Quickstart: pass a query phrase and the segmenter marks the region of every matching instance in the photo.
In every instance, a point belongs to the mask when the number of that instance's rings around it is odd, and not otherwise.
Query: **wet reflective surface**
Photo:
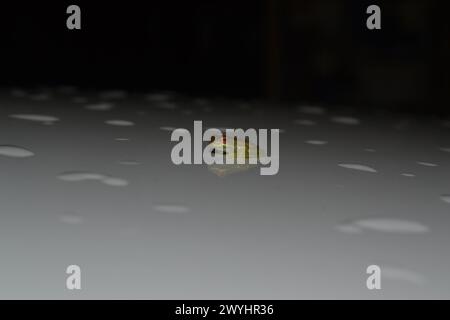
[[[387,113],[354,114],[349,110],[307,105],[289,107],[276,112],[257,102],[186,98],[169,93],[136,94],[115,90],[98,93],[49,89],[33,92],[21,88],[0,92],[0,298],[44,298],[248,299],[356,298],[361,299],[422,298],[450,298],[450,152],[450,131],[446,119],[413,117]],[[178,127],[192,130],[194,120],[202,120],[205,128],[280,128],[280,172],[273,176],[262,176],[250,166],[174,165],[171,160],[171,132]],[[82,290],[76,293],[65,290],[66,266],[78,264],[82,270]],[[366,289],[366,267],[372,264],[380,265],[382,272],[382,290],[374,292]]]

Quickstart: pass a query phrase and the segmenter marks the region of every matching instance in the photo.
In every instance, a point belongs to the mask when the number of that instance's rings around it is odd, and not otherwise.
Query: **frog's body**
[[[249,159],[254,159],[258,160],[260,157],[264,156],[264,150],[260,149],[257,145],[238,138],[234,137],[234,162],[236,163],[238,159],[245,159],[247,163]],[[231,141],[233,137],[227,137],[224,133],[221,140],[215,140],[211,142],[211,146],[215,147],[215,150],[221,150],[224,155],[228,153],[226,152],[233,149],[233,144]]]
[[[231,142],[234,138],[234,160],[232,164],[215,164],[209,166],[209,170],[217,175],[222,177],[229,174],[245,171],[254,167],[256,167],[256,164],[251,164],[249,160],[252,159],[256,159],[255,163],[259,158],[263,157],[265,153],[264,150],[260,149],[257,145],[235,137],[227,137],[226,134],[223,134],[222,139],[214,140],[210,143],[215,149],[215,151],[220,151],[223,155],[227,155],[233,148],[233,143]],[[244,160],[245,164],[238,164],[238,160]]]

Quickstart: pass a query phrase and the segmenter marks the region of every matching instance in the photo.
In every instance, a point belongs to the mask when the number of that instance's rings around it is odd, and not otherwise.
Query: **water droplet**
[[[360,120],[356,118],[352,117],[338,116],[337,117],[333,117],[332,116],[331,121],[339,124],[348,125],[358,125],[360,124]]]
[[[134,126],[135,124],[133,122],[125,120],[109,120],[105,121],[106,124],[116,126]]]
[[[177,128],[169,126],[164,126],[160,127],[160,130],[167,131],[171,132],[177,129]]]
[[[308,140],[306,141],[305,142],[305,143],[313,145],[325,145],[329,143],[327,141],[317,140]]]
[[[438,165],[433,163],[425,162],[418,162],[416,163],[423,166],[432,167],[437,167]]]
[[[391,233],[410,234],[425,233],[429,231],[428,227],[418,222],[406,220],[389,218],[368,218],[354,221],[353,224],[354,225],[361,228],[381,232]]]
[[[87,105],[86,104],[85,109],[95,111],[108,111],[114,108],[114,105],[111,103],[103,102],[105,103],[100,103]]]
[[[119,187],[126,186],[130,183],[123,179],[109,176],[97,173],[89,172],[66,172],[59,175],[58,178],[61,180],[69,182],[94,181],[98,181],[110,186]]]
[[[75,225],[79,225],[83,223],[84,221],[85,220],[81,217],[77,215],[73,214],[65,214],[61,216],[60,215],[59,220],[62,222],[66,224]]]
[[[158,205],[153,208],[157,211],[167,213],[180,214],[187,213],[191,210],[190,209],[184,206],[176,205]]]
[[[119,141],[130,141],[130,139],[128,138],[117,138],[114,140]]]
[[[338,164],[339,166],[344,168],[356,170],[368,172],[374,173],[378,171],[368,166],[363,165],[359,164]]]
[[[450,194],[443,194],[445,195],[441,195],[441,197],[440,197],[442,201],[443,201],[450,204]]]
[[[296,124],[304,126],[313,126],[317,124],[316,122],[311,120],[305,119],[296,119],[298,120],[294,120],[294,124]]]
[[[403,173],[400,175],[407,177],[415,177],[415,175],[413,174],[407,173]]]
[[[334,228],[340,232],[348,234],[358,234],[362,233],[362,229],[354,225],[348,224],[346,225],[338,225]]]
[[[63,173],[58,176],[60,180],[71,182],[76,182],[90,180],[100,180],[104,179],[104,175],[98,173],[86,172],[67,172]]]
[[[21,147],[10,145],[0,145],[0,156],[14,157],[19,158],[24,158],[34,156],[34,153],[29,150],[26,149]]]
[[[13,114],[8,116],[11,118],[23,120],[47,123],[50,122],[55,122],[61,120],[56,117],[47,115],[29,114]]]
[[[298,109],[298,111],[305,114],[316,115],[321,115],[325,113],[325,109],[321,107],[317,106],[300,106]]]
[[[106,177],[100,181],[104,182],[103,183],[110,186],[119,187],[127,186],[129,183],[128,181],[120,178],[112,177]]]
[[[415,272],[405,269],[396,268],[392,267],[382,266],[381,269],[381,274],[383,278],[408,282],[417,285],[421,285],[425,283],[426,282],[425,278],[421,275]]]
[[[367,148],[365,149],[364,150],[364,151],[374,153],[372,152],[376,152],[376,150],[375,149]]]

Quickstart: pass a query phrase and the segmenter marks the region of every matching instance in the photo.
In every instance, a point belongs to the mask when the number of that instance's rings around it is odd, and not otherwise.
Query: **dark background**
[[[337,0],[322,1],[304,0],[216,1],[212,0],[168,1],[130,1],[117,2],[97,1],[22,1],[0,4],[0,86],[5,87],[28,87],[62,85],[75,85],[88,89],[123,89],[146,92],[158,90],[172,90],[192,95],[250,98],[354,106],[360,108],[386,108],[424,113],[448,114],[450,80],[449,71],[450,45],[449,19],[444,8],[445,1],[433,0],[361,1]],[[366,27],[366,7],[371,4],[380,5],[382,12],[382,30],[369,31]],[[80,5],[82,13],[82,30],[67,30],[66,25],[66,7],[71,4]]]

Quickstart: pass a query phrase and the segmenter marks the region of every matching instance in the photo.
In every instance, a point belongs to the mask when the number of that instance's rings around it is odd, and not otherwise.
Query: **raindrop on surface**
[[[313,145],[325,145],[329,143],[327,141],[317,140],[308,140],[306,141],[305,142],[305,143]]]
[[[375,173],[378,171],[368,166],[363,165],[359,164],[337,164],[341,167],[348,169],[363,171],[368,172]]]
[[[425,278],[421,275],[415,272],[405,269],[396,268],[392,267],[382,266],[381,269],[381,273],[383,278],[387,278],[387,279],[403,281],[411,283],[418,285],[422,285],[426,282]]]
[[[360,124],[360,120],[356,118],[352,117],[336,116],[338,117],[332,117],[331,120],[332,122],[345,125],[358,125]]]
[[[441,195],[441,197],[440,197],[442,201],[443,201],[450,204],[450,194],[443,194],[445,195]]]
[[[55,122],[61,120],[56,117],[47,115],[29,114],[13,114],[8,116],[11,118],[23,120],[39,122],[46,123],[51,122]]]
[[[66,172],[58,176],[61,180],[70,182],[74,182],[90,180],[100,180],[104,178],[104,175],[98,173],[86,172]]]
[[[338,225],[334,228],[340,232],[348,234],[358,234],[362,233],[362,229],[357,226],[349,224],[345,225]]]
[[[26,149],[21,147],[10,145],[0,145],[0,156],[13,157],[18,158],[22,158],[31,157],[35,155],[32,151]]]
[[[105,177],[105,178],[101,180],[101,182],[107,185],[116,187],[120,187],[129,185],[129,182],[126,180],[120,178],[112,177]]]
[[[171,132],[177,129],[177,128],[169,126],[164,126],[160,127],[160,130],[167,131]]]
[[[61,180],[68,182],[94,181],[98,181],[110,186],[119,187],[126,186],[130,183],[128,181],[120,178],[114,177],[109,176],[97,173],[89,172],[66,172],[59,175],[58,178]]]
[[[410,173],[403,173],[400,175],[407,177],[415,177],[415,175]]]
[[[316,122],[311,120],[305,119],[296,119],[298,120],[294,120],[294,124],[296,124],[304,126],[313,126],[317,124]]]
[[[114,106],[112,103],[108,103],[104,102],[106,103],[100,103],[87,105],[86,104],[85,109],[93,111],[108,111],[114,108]]]
[[[109,120],[105,121],[106,124],[116,126],[134,126],[135,124],[133,122],[125,120]]]
[[[83,223],[84,219],[81,217],[77,215],[73,214],[65,214],[61,216],[60,215],[59,220],[62,222],[66,224],[75,225],[79,225]]]
[[[354,220],[344,224],[341,224],[335,227],[339,231],[344,233],[353,234],[357,234],[361,233],[365,230],[369,230],[378,232],[398,234],[419,234],[426,233],[430,230],[428,227],[418,222],[406,220],[390,218],[367,218],[361,219]]]
[[[433,163],[425,162],[417,162],[417,164],[428,167],[437,167],[438,165]]]
[[[354,221],[353,224],[354,225],[361,228],[380,232],[393,233],[406,234],[410,234],[425,233],[429,231],[428,227],[418,222],[406,220],[390,218],[368,218]]]

